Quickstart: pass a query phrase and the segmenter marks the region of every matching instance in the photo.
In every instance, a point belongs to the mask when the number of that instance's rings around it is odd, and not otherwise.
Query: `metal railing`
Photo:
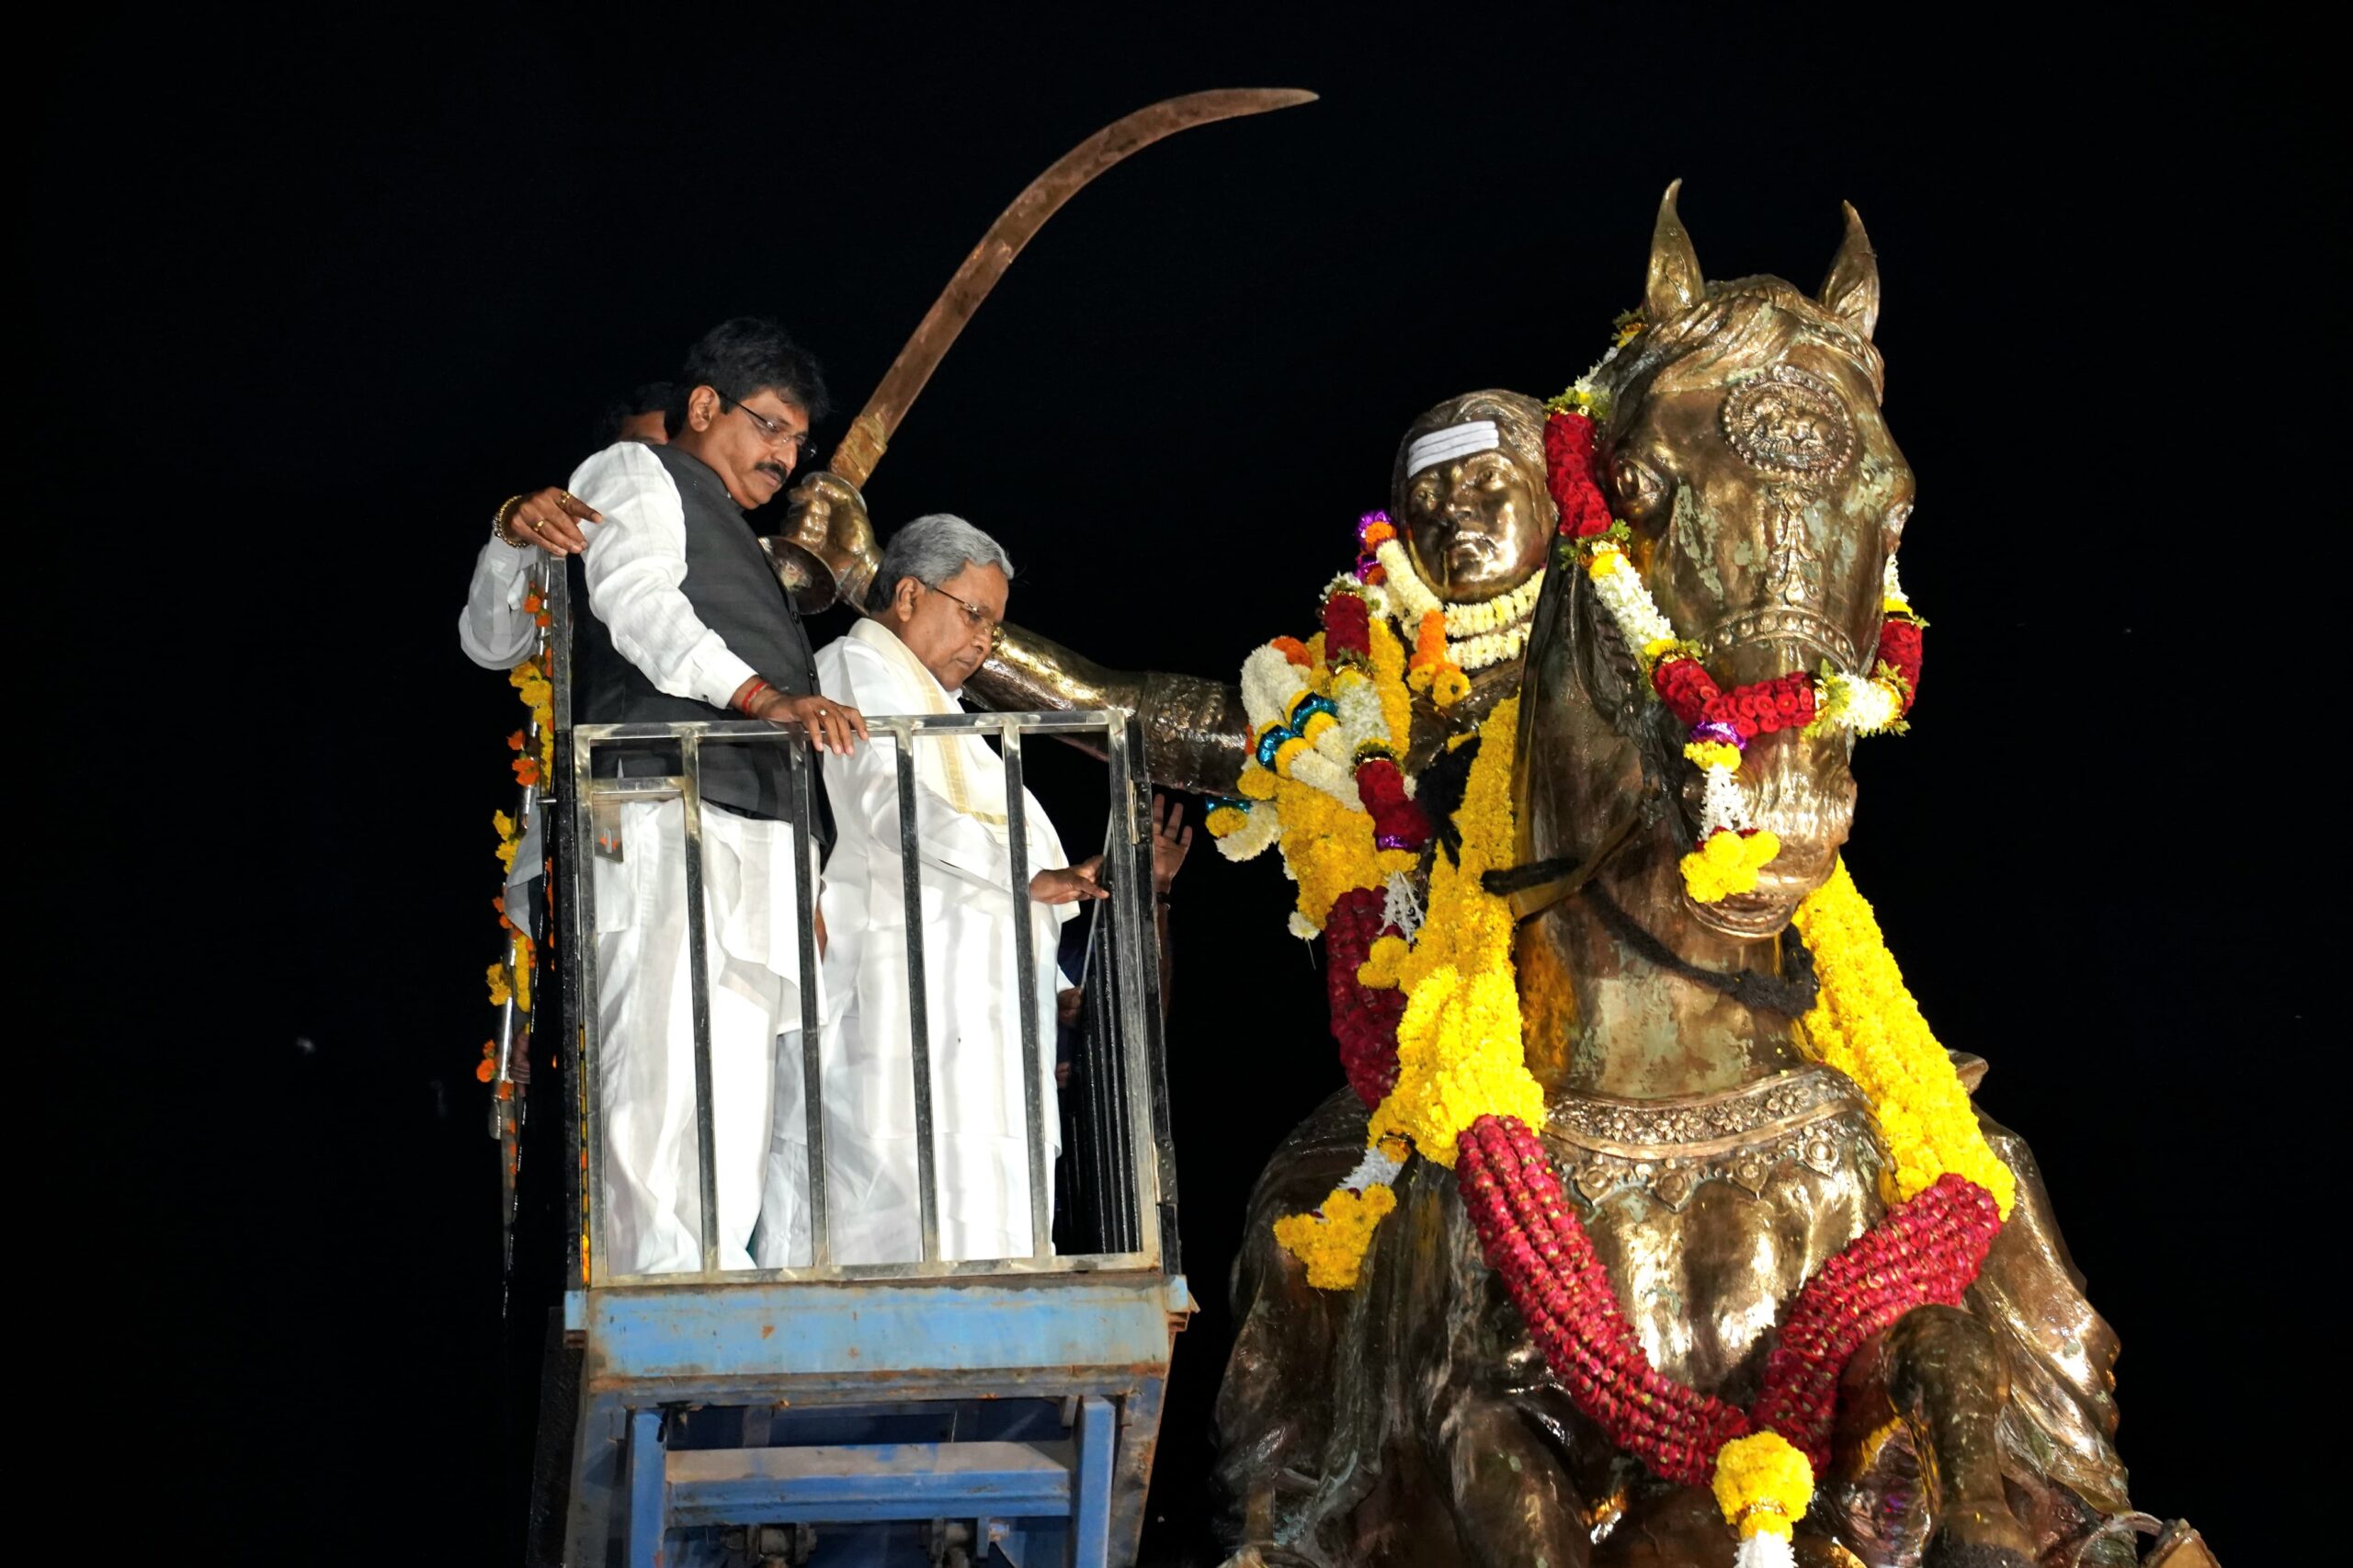
[[[575,1211],[581,1215],[577,1279],[592,1287],[779,1281],[899,1280],[1174,1268],[1174,1169],[1168,1148],[1149,813],[1140,725],[1123,710],[868,717],[872,744],[894,747],[904,900],[919,1241],[914,1262],[840,1264],[830,1256],[815,908],[820,869],[813,834],[820,783],[805,733],[758,722],[570,725],[569,613],[561,572],[548,572],[557,754],[563,787],[551,791],[560,949],[557,963],[575,1081]],[[782,748],[797,856],[795,888],[801,1008],[798,1040],[804,1113],[810,1263],[785,1268],[721,1269],[700,778],[705,756],[715,748]],[[975,734],[997,738],[1005,776],[1029,1202],[1029,1256],[987,1260],[940,1256],[937,1153],[918,828],[921,805],[913,747]],[[595,892],[590,868],[600,807],[675,800],[682,802],[701,1268],[626,1276],[607,1267],[604,1116],[600,1089]],[[1071,1185],[1076,1203],[1065,1224],[1083,1251],[1053,1252],[1043,1079],[1045,1065],[1030,897],[1022,743],[1031,735],[1089,739],[1108,759],[1108,811],[1101,901],[1083,975],[1084,1014]],[[675,747],[676,769],[652,776],[597,777],[601,755]]]

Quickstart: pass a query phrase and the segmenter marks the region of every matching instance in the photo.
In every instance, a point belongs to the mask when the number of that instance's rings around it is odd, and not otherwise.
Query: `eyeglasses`
[[[993,649],[1002,641],[1003,627],[986,609],[936,585],[918,579],[920,585],[949,599],[960,608],[969,625],[975,631],[985,631]]]
[[[745,403],[738,401],[735,406],[758,427],[771,445],[781,446],[794,455],[796,464],[816,461],[817,449],[811,445],[809,434],[805,429],[797,431],[788,430],[782,424],[769,419],[754,410]]]

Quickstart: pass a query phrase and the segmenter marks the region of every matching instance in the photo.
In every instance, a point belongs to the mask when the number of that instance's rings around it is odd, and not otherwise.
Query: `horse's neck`
[[[1590,892],[1564,901],[1522,928],[1518,957],[1528,1062],[1548,1092],[1653,1099],[1726,1091],[1802,1064],[1786,1017],[1754,1010],[1707,985],[1661,967],[1611,924]],[[1655,833],[1624,851],[1595,879],[1597,890],[1683,962],[1720,973],[1774,972],[1779,957],[1775,940],[1736,941],[1709,933],[1684,909],[1676,846]]]

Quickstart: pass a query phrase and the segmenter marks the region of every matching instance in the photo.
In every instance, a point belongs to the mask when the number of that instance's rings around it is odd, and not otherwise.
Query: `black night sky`
[[[962,255],[1021,185],[1079,139],[1145,102],[1209,85],[1308,86],[1318,105],[1188,133],[1114,170],[1044,229],[946,361],[866,491],[881,527],[949,508],[999,535],[1021,566],[1013,617],[1111,664],[1230,675],[1255,642],[1304,624],[1415,413],[1476,386],[1553,392],[1599,354],[1613,312],[1638,301],[1653,213],[1670,177],[1708,275],[1820,279],[1854,200],[1881,256],[1889,418],[1921,482],[1904,575],[1934,626],[1914,733],[1865,747],[1852,866],[1941,1037],[1992,1059],[1985,1100],[2034,1144],[2093,1298],[2122,1334],[2120,1443],[2140,1507],[2192,1519],[2235,1568],[2274,1560],[2313,1496],[2317,1401],[2336,1398],[2320,1297],[2337,1246],[2315,1151],[2334,1142],[2318,1018],[2343,970],[2313,935],[2332,919],[2331,777],[2307,760],[2334,678],[2337,534],[2311,347],[2344,258],[2299,47],[2217,11],[2060,32],[2056,7],[1896,35],[1904,10],[1562,7],[1289,19],[1186,10],[1020,22],[1004,8],[829,12],[751,3],[590,21],[559,6],[415,16],[343,7],[294,20],[93,8],[14,71],[18,342],[19,694],[42,708],[41,814],[18,920],[43,934],[21,978],[53,997],[17,1051],[68,1235],[19,1262],[19,1309],[57,1314],[66,1444],[142,1443],[135,1504],[48,1520],[89,1556],[194,1550],[195,1561],[465,1563],[517,1560],[543,1278],[502,1316],[494,1157],[475,1079],[513,693],[461,657],[453,631],[472,559],[499,498],[567,474],[606,396],[665,374],[709,324],[746,312],[786,319],[855,410]],[[1288,886],[1270,864],[1226,867],[1203,845],[1177,887],[1172,1069],[1196,1323],[1179,1344],[1146,1561],[1206,1563],[1208,1411],[1230,1333],[1223,1291],[1248,1184],[1280,1135],[1338,1080],[1311,957],[1281,932]],[[1100,831],[1093,765],[1067,756],[1040,769],[1074,844]]]

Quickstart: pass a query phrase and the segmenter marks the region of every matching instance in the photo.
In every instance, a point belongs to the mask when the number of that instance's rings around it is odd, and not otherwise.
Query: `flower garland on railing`
[[[523,608],[540,630],[540,647],[510,671],[508,680],[529,714],[529,724],[507,736],[508,748],[517,754],[510,764],[517,784],[526,790],[544,784],[553,774],[552,687],[546,671],[547,632],[551,617],[536,589],[526,596]],[[499,839],[495,853],[505,874],[494,905],[506,945],[505,957],[488,966],[485,975],[491,1006],[501,1007],[512,999],[522,1014],[531,1010],[531,983],[537,965],[536,945],[530,936],[508,917],[504,892],[526,835],[526,823],[502,811],[494,813],[493,824]],[[480,1082],[491,1083],[497,1074],[495,1040],[485,1042],[474,1074]],[[501,1096],[512,1096],[512,1084],[499,1085]]]
[[[1483,1248],[1574,1404],[1615,1443],[1671,1481],[1709,1487],[1739,1540],[1738,1568],[1782,1568],[1829,1451],[1840,1375],[1859,1346],[1919,1305],[1960,1303],[2015,1199],[2015,1177],[1987,1144],[1949,1058],[1929,1029],[1843,864],[1800,905],[1793,923],[1815,958],[1819,998],[1802,1023],[1809,1051],[1851,1078],[1870,1101],[1889,1155],[1881,1220],[1819,1268],[1790,1302],[1747,1410],[1669,1379],[1652,1366],[1535,1131],[1545,1124],[1543,1094],[1523,1062],[1508,905],[1484,892],[1483,873],[1510,864],[1516,699],[1451,745],[1476,744],[1453,824],[1458,850],[1431,849],[1427,918],[1401,923],[1403,875],[1366,821],[1338,858],[1322,848],[1336,835],[1328,818],[1295,824],[1289,814],[1312,794],[1346,810],[1344,795],[1294,777],[1344,720],[1335,698],[1327,727],[1303,696],[1330,694],[1328,649],[1343,646],[1327,597],[1324,634],[1311,644],[1270,643],[1290,672],[1258,655],[1251,717],[1261,751],[1235,801],[1210,814],[1222,852],[1245,859],[1277,842],[1302,889],[1293,930],[1325,934],[1333,1026],[1351,1086],[1370,1108],[1368,1154],[1315,1210],[1278,1220],[1275,1233],[1318,1289],[1353,1288],[1380,1221],[1395,1207],[1393,1178],[1413,1152],[1450,1166]],[[1700,841],[1682,868],[1693,897],[1710,902],[1750,888],[1779,846],[1749,822],[1735,775],[1746,741],[1779,730],[1898,731],[1918,688],[1922,630],[1888,561],[1882,631],[1869,677],[1824,669],[1722,692],[1654,606],[1591,472],[1601,397],[1588,377],[1553,403],[1546,432],[1548,476],[1570,550],[1661,699],[1690,732],[1684,755],[1706,774]],[[1465,651],[1446,635],[1495,636],[1395,588],[1411,563],[1384,516],[1362,520],[1358,570],[1329,591],[1392,589],[1368,605],[1410,622],[1417,667],[1402,682],[1403,644],[1372,614],[1370,649],[1388,744],[1370,750],[1394,769],[1407,733],[1404,687],[1454,700]],[[1525,648],[1524,608],[1506,603],[1497,612],[1518,634],[1492,663]],[[1401,777],[1386,800],[1413,802],[1413,780]],[[1641,326],[1621,317],[1614,354]],[[1358,817],[1372,801],[1359,782]]]
[[[1592,470],[1596,433],[1592,393],[1582,384],[1552,401],[1545,432],[1549,485],[1561,510],[1561,532],[1627,646],[1641,662],[1654,692],[1689,733],[1682,755],[1704,772],[1703,795],[1696,845],[1680,865],[1691,898],[1708,903],[1755,889],[1760,870],[1779,852],[1778,837],[1755,824],[1735,776],[1747,743],[1758,734],[1792,728],[1809,735],[1843,728],[1859,736],[1902,732],[1917,687],[1925,627],[1903,594],[1893,552],[1883,568],[1884,621],[1870,676],[1858,676],[1825,660],[1815,674],[1794,674],[1722,691],[1700,662],[1699,646],[1680,637],[1658,608],[1629,552],[1632,530],[1611,516]]]

